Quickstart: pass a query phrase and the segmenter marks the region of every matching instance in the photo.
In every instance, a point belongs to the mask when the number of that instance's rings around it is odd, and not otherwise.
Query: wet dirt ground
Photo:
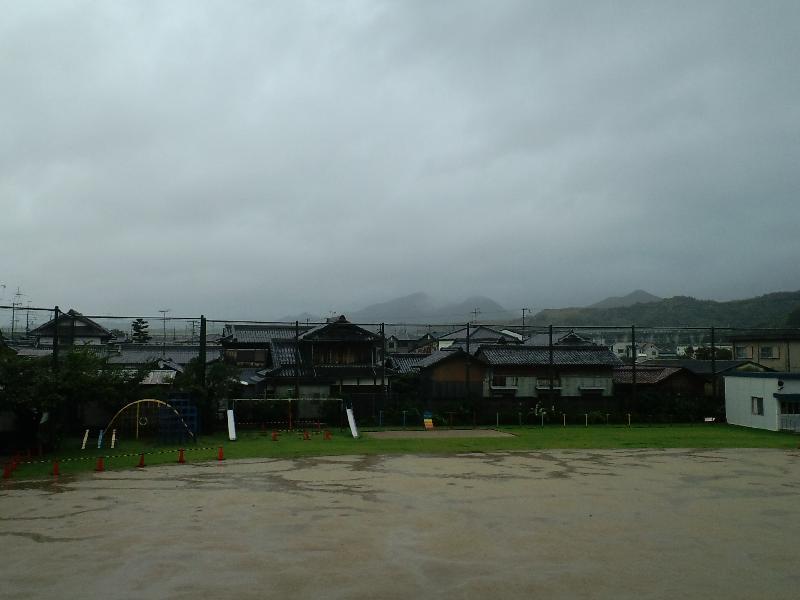
[[[0,487],[0,597],[10,598],[531,598],[797,598],[800,587],[800,452],[765,450],[631,450],[627,451],[561,451],[433,456],[356,456],[286,460],[266,459],[196,465],[173,465],[43,482],[13,481]]]

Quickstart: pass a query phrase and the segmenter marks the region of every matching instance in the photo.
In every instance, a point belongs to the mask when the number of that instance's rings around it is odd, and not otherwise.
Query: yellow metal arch
[[[194,438],[194,435],[191,430],[185,422],[179,412],[170,404],[164,401],[156,399],[143,399],[135,401],[129,403],[120,409],[112,418],[103,433],[103,438],[107,437],[108,430],[110,429],[117,417],[129,407],[143,403],[155,403],[166,407],[172,410],[184,426],[191,437]]]

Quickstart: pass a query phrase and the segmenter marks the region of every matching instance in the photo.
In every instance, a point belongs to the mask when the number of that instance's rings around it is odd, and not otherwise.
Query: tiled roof
[[[516,337],[504,333],[498,330],[483,326],[478,326],[470,329],[469,336],[470,341],[489,340],[499,340],[504,339],[508,341],[515,342],[519,341]],[[465,327],[443,335],[437,339],[444,340],[465,340],[467,337],[467,329]]]
[[[199,346],[193,346],[169,345],[165,346],[157,345],[132,345],[122,346],[118,354],[110,354],[109,363],[133,366],[161,360],[170,361],[182,366],[186,365],[194,358],[199,357]],[[206,361],[211,362],[221,357],[222,349],[217,346],[211,346],[206,348]]]
[[[43,357],[52,355],[52,347],[10,347],[18,356],[27,357]]]
[[[643,361],[637,364],[645,366],[676,367],[685,369],[697,375],[712,375],[712,360],[684,359],[655,359]],[[715,369],[717,374],[737,369],[744,366],[749,365],[762,369],[764,368],[752,361],[746,360],[716,360]]]
[[[294,365],[296,362],[296,346],[294,340],[274,340],[270,342],[270,347],[272,355],[273,366],[288,365]]]
[[[567,332],[559,331],[553,331],[553,345],[595,345],[590,339],[580,335],[571,330]],[[549,333],[535,333],[525,340],[525,344],[531,346],[549,346]]]
[[[223,342],[246,344],[266,344],[273,340],[279,339],[282,340],[294,339],[297,331],[294,325],[269,325],[247,324],[225,324]],[[300,334],[309,330],[309,326],[302,325],[298,327]]]
[[[389,367],[397,373],[405,374],[419,371],[420,363],[427,357],[421,354],[399,353],[391,353],[387,360]]]
[[[419,368],[422,369],[430,367],[444,360],[454,356],[466,354],[459,348],[449,349],[438,350],[424,357],[418,364]]]
[[[253,385],[261,382],[265,378],[258,372],[261,371],[257,368],[243,368],[239,370],[239,381],[245,383],[249,385]]]
[[[540,366],[549,364],[549,347],[514,345],[483,345],[478,353],[478,357],[482,358],[491,365]],[[617,366],[622,364],[621,360],[605,347],[595,346],[553,346],[553,360],[555,365],[564,366],[578,365],[585,366]]]
[[[301,339],[314,339],[318,337],[325,331],[335,332],[342,331],[346,332],[344,339],[350,340],[356,337],[360,337],[365,341],[376,341],[380,340],[380,336],[372,331],[352,323],[348,321],[344,316],[340,316],[338,319],[309,329],[301,334]],[[330,340],[334,340],[335,336],[325,335],[323,339]]]
[[[59,324],[59,332],[61,332],[63,323],[67,323],[71,326],[74,321],[76,327],[80,326],[83,333],[88,329],[94,333],[91,335],[99,335],[109,337],[113,336],[109,330],[71,308],[68,312],[60,314],[58,318]],[[35,336],[52,335],[51,331],[55,322],[55,318],[50,320],[30,331],[30,335]]]
[[[682,368],[676,367],[641,366],[637,363],[636,372],[636,378],[637,384],[656,384],[683,370]],[[614,368],[613,377],[614,384],[633,384],[633,370],[630,364]]]

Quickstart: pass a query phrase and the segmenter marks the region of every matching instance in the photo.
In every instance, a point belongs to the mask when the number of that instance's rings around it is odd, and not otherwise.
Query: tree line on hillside
[[[655,302],[636,304],[632,306],[609,308],[580,308],[546,309],[536,314],[530,321],[530,325],[621,326],[633,324],[644,327],[668,326],[757,328],[762,327],[800,327],[800,291],[775,293],[749,299],[722,302],[679,296]]]

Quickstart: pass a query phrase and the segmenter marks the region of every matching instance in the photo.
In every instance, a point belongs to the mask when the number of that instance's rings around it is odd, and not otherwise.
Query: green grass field
[[[310,440],[304,441],[301,433],[282,433],[278,442],[272,442],[270,432],[240,432],[237,442],[230,442],[225,435],[205,436],[195,445],[187,445],[185,455],[187,463],[216,460],[219,445],[224,448],[225,459],[266,457],[271,458],[356,454],[418,454],[568,449],[683,448],[797,448],[800,437],[791,433],[775,432],[723,425],[630,426],[599,426],[587,427],[500,427],[501,431],[512,433],[514,437],[492,438],[372,439],[366,430],[360,439],[353,439],[347,430],[332,429],[333,439],[326,442],[321,434],[312,434]],[[61,475],[94,471],[97,456],[105,456],[105,468],[110,471],[136,468],[139,452],[144,452],[146,465],[177,463],[177,447],[155,445],[140,441],[121,441],[114,450],[108,448],[80,450],[80,439],[65,442],[61,452],[45,457],[45,461],[20,464],[12,477],[18,479],[50,476],[54,459],[59,458]]]

